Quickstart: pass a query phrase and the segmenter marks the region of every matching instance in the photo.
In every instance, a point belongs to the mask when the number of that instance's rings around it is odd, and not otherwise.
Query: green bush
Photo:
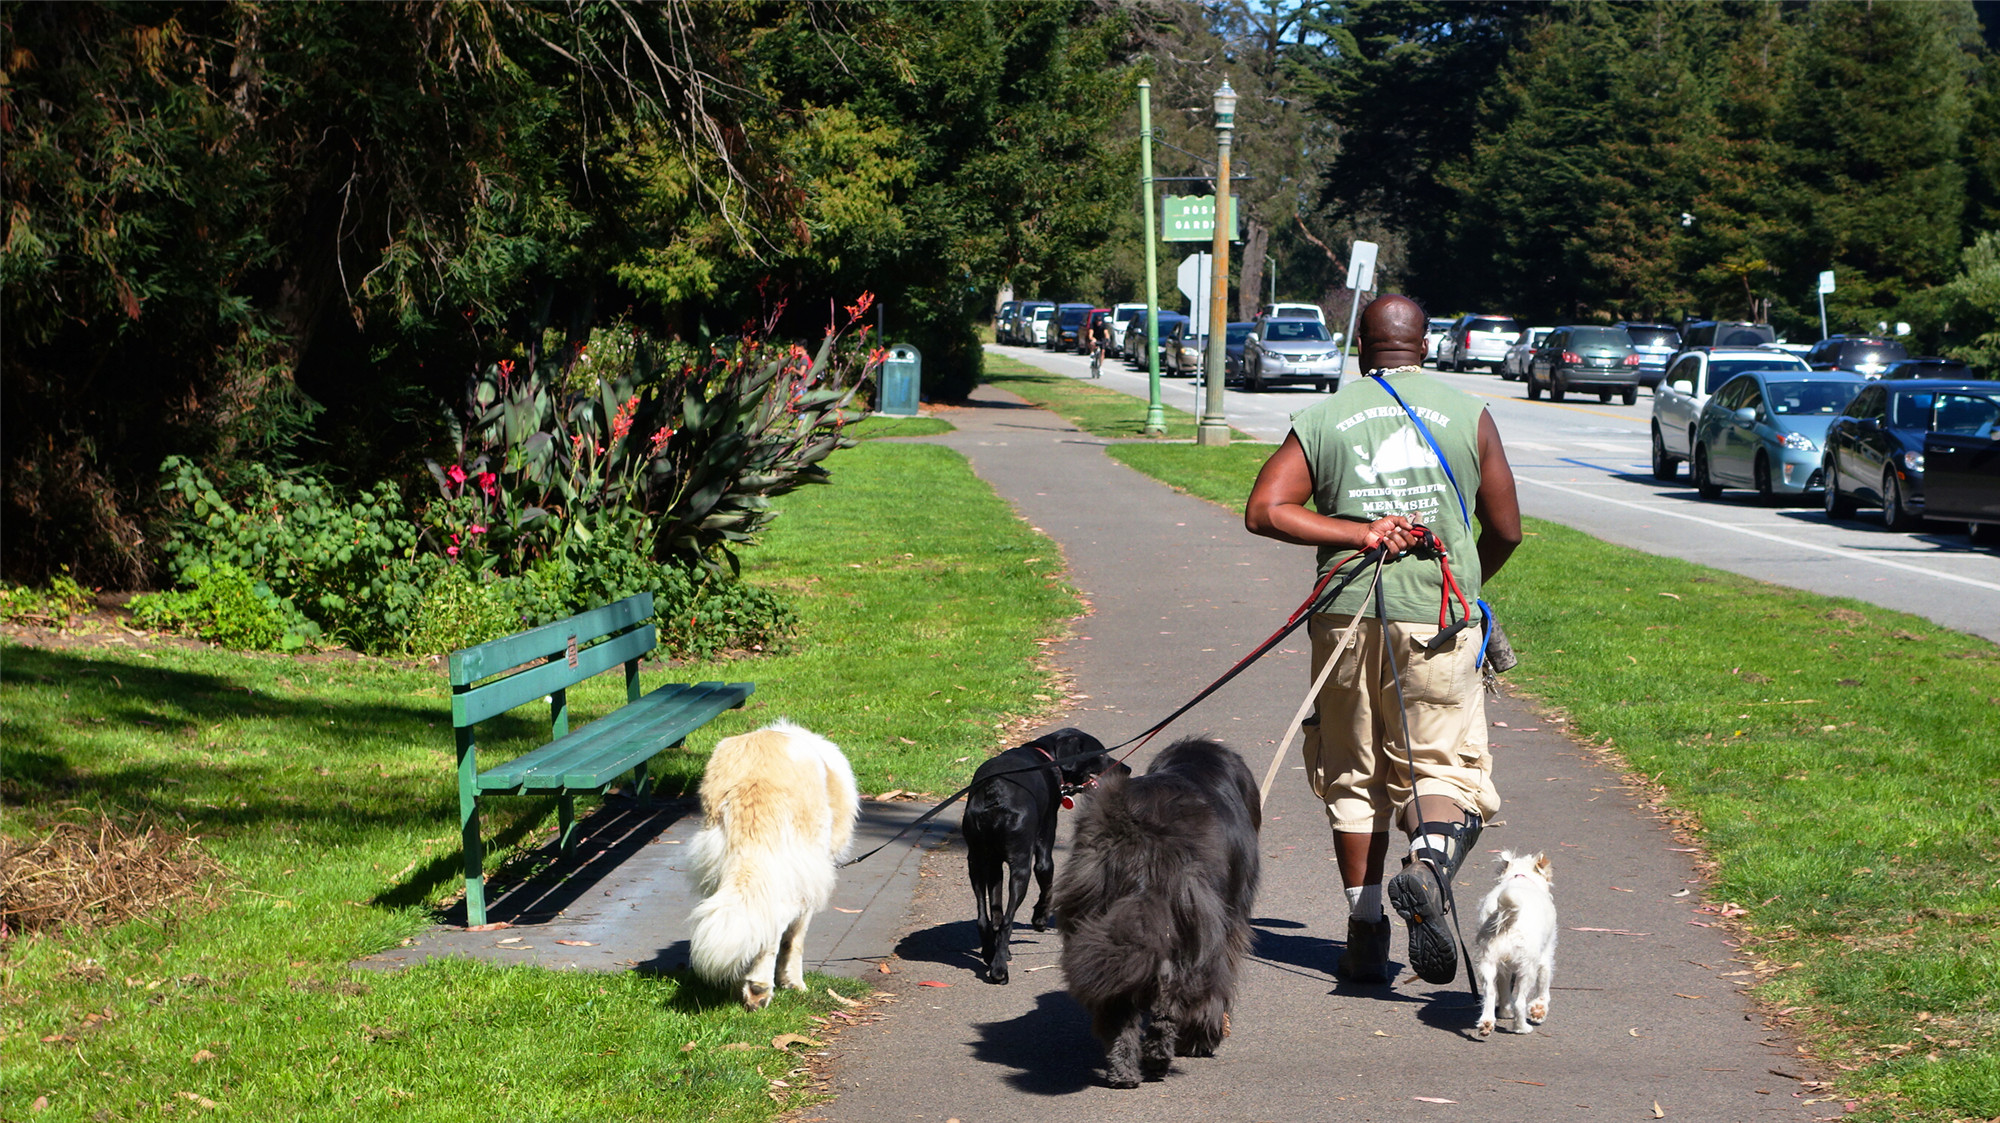
[[[0,620],[12,623],[26,623],[61,629],[68,627],[75,616],[89,611],[94,605],[94,595],[70,577],[65,566],[65,572],[51,578],[45,590],[11,584],[0,586]]]
[[[215,566],[193,565],[182,574],[191,588],[136,596],[128,605],[136,620],[144,627],[194,636],[230,648],[256,650],[297,650],[307,646],[319,635],[319,628],[300,613],[289,600],[276,595],[269,585],[224,562]]]

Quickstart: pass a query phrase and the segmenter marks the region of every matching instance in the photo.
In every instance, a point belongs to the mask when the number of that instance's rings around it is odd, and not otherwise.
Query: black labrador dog
[[[1075,728],[1064,728],[1003,752],[983,763],[974,774],[960,828],[968,850],[968,871],[974,893],[986,979],[999,985],[1009,982],[1010,941],[1015,915],[1026,896],[1031,869],[1041,891],[1031,914],[1035,930],[1046,930],[1058,812],[1069,793],[1091,785],[1108,767],[1129,773],[1129,767],[1112,761],[1099,740]],[[1009,867],[1004,899],[1002,865]]]

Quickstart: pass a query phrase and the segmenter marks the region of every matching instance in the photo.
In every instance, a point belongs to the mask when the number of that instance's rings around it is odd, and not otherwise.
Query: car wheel
[[[1973,545],[2000,545],[2000,524],[1980,523],[1970,523],[1967,527],[1968,536]]]
[[[1651,432],[1652,472],[1655,479],[1663,481],[1671,481],[1677,478],[1679,461],[1669,455],[1665,449],[1662,437],[1658,426],[1654,425]]]
[[[1612,395],[1610,391],[1604,391],[1599,393],[1599,400],[1601,404],[1609,404]]]
[[[1761,504],[1767,506],[1776,506],[1779,500],[1774,490],[1770,466],[1767,458],[1761,451],[1756,458],[1753,468],[1753,482]]]
[[[1823,498],[1825,515],[1830,520],[1843,520],[1852,518],[1856,510],[1856,503],[1842,493],[1837,485],[1838,469],[1836,459],[1827,459],[1823,467],[1823,478],[1826,484]]]
[[[1622,399],[1623,404],[1629,407],[1636,405],[1638,394],[1638,387],[1626,387],[1623,392]]]
[[[1564,377],[1557,375],[1552,375],[1547,389],[1550,401],[1559,403],[1564,401],[1566,393]]]
[[[1700,498],[1711,501],[1719,499],[1723,489],[1710,478],[1707,452],[1705,447],[1697,445],[1694,450],[1692,474],[1693,481]]]
[[[1888,530],[1902,532],[1914,529],[1921,520],[1905,509],[1901,484],[1893,468],[1885,470],[1881,492],[1883,504],[1882,511],[1882,523]]]
[[[1526,378],[1528,399],[1532,401],[1540,400],[1542,396],[1542,387],[1530,371]]]

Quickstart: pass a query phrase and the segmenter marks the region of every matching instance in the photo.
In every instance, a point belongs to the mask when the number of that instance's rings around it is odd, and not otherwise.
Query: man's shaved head
[[[1360,313],[1357,331],[1363,371],[1421,365],[1427,351],[1427,319],[1423,308],[1408,297],[1385,293],[1367,305]]]
[[[1414,301],[1404,296],[1386,293],[1368,304],[1360,314],[1358,337],[1364,347],[1371,343],[1405,343],[1424,340],[1428,320],[1423,309]]]

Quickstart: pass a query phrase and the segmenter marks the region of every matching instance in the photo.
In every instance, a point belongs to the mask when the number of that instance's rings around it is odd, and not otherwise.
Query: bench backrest
[[[657,641],[653,623],[653,596],[647,592],[509,637],[453,652],[448,659],[454,728],[461,729],[547,695],[557,699],[557,722],[566,726],[566,712],[560,701],[566,688],[622,664],[628,664],[628,689],[636,685],[636,660],[653,651]]]

